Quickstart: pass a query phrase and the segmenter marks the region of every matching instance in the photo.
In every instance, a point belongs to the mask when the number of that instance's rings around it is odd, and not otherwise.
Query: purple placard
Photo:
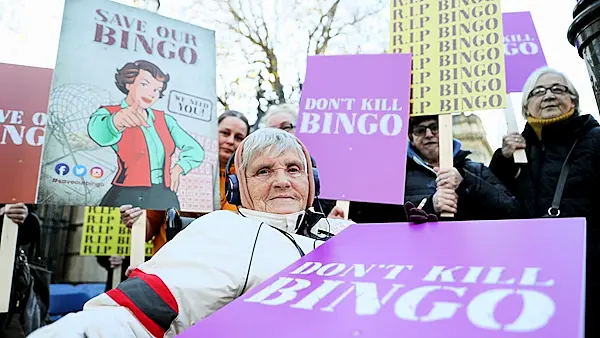
[[[463,222],[452,222],[414,226],[402,224],[354,225],[289,267],[178,336],[183,338],[202,337],[232,338],[236,337],[289,338],[320,337],[361,337],[392,338],[401,337],[440,338],[444,337],[491,338],[523,337],[528,338],[583,338],[584,296],[585,218],[557,219]]]
[[[512,93],[521,92],[528,77],[532,72],[539,68],[547,65],[540,41],[531,16],[530,12],[503,13],[503,26],[505,53],[506,77],[507,81],[506,85],[508,93]]]
[[[309,56],[307,62],[307,70],[300,103],[296,134],[305,144],[317,163],[321,184],[321,197],[329,199],[398,204],[403,204],[406,160],[411,66],[411,54],[383,54],[377,55]]]

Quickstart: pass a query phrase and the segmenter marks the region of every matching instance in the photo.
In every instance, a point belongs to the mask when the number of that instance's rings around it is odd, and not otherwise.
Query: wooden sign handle
[[[131,231],[130,263],[131,266],[136,266],[144,263],[145,259],[145,247],[146,243],[145,239],[146,235],[146,210],[142,210],[142,215],[136,220],[132,226]]]
[[[516,120],[512,102],[510,94],[507,94],[507,107],[504,111],[505,121],[506,119],[508,133],[518,133],[519,131]],[[526,163],[528,162],[526,154],[524,149],[518,149],[513,153],[514,163]]]
[[[0,313],[4,313],[8,312],[10,304],[10,298],[14,266],[18,232],[18,225],[5,214],[3,218],[3,224],[0,236]],[[7,210],[14,205],[7,204],[4,209]]]
[[[122,265],[120,265],[114,268],[113,269],[112,281],[111,288],[113,289],[117,288],[121,281],[122,269]]]
[[[438,116],[439,134],[439,162],[440,168],[451,168],[454,166],[453,155],[453,142],[452,119],[452,114],[443,114]],[[454,217],[454,214],[445,212],[440,214],[441,217],[451,218]]]

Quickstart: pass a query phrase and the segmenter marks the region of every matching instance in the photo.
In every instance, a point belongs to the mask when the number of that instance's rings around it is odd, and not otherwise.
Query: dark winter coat
[[[458,206],[456,216],[448,220],[458,221],[465,220],[485,220],[504,219],[514,217],[519,214],[519,205],[517,201],[494,174],[483,164],[469,159],[470,151],[461,150],[461,143],[454,139],[454,166],[464,179],[456,190],[458,197]],[[433,196],[436,191],[436,174],[431,167],[422,160],[413,147],[409,145],[408,154],[405,194],[405,201],[410,201],[417,205],[421,202],[424,197],[427,201],[423,209],[429,213],[434,213]]]
[[[463,177],[463,181],[457,190],[459,196],[458,203],[458,211],[455,217],[446,220],[458,221],[463,220],[477,220],[510,218],[518,215],[519,206],[517,201],[484,164],[466,158],[471,152],[461,150],[461,143],[454,139],[454,165]],[[427,201],[423,209],[429,213],[434,213],[433,202],[433,196],[436,191],[436,174],[431,166],[425,163],[410,144],[407,153],[407,159],[405,193],[405,201],[410,201],[417,205],[426,197]],[[407,220],[402,206],[381,204],[363,203],[356,203],[352,202],[350,208],[350,218],[356,222],[363,223],[401,222]]]
[[[590,115],[575,115],[566,120],[543,127],[541,142],[529,124],[527,124],[522,134],[526,141],[526,151],[528,163],[517,165],[512,158],[506,159],[499,148],[495,153],[490,165],[491,170],[500,178],[520,202],[523,218],[538,218],[547,215],[552,202],[563,163],[575,140],[579,140],[569,159],[569,173],[564,189],[560,206],[560,217],[585,217],[587,222],[586,248],[587,252],[586,267],[586,304],[593,304],[586,307],[586,337],[596,337],[599,332],[597,313],[597,306],[600,296],[598,289],[600,282],[598,265],[600,256],[600,238],[599,234],[600,216],[598,209],[600,204],[600,130],[598,122]]]

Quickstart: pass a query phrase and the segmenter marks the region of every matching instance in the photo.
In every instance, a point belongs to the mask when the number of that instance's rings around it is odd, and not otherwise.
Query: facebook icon
[[[55,166],[55,171],[58,175],[63,176],[67,175],[69,172],[69,166],[63,163],[60,163]]]

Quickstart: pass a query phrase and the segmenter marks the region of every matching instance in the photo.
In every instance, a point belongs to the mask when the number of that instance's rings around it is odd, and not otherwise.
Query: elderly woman
[[[262,120],[264,125],[268,128],[275,128],[280,129],[292,134],[295,134],[296,129],[295,129],[298,116],[298,110],[291,105],[287,104],[283,104],[279,105],[274,105],[270,106]],[[335,206],[336,201],[322,199],[318,198],[316,202],[315,209],[318,211],[335,218],[343,218],[345,215],[344,210]],[[316,167],[316,161],[312,156],[311,158],[313,166]]]
[[[173,337],[238,297],[320,245],[328,235],[329,221],[311,212],[315,188],[310,156],[301,142],[294,136],[278,129],[266,128],[253,133],[240,144],[234,157],[238,186],[228,186],[228,196],[238,196],[239,214],[227,211],[217,211],[197,219],[146,262],[141,265],[117,288],[90,300],[81,312],[69,315],[33,333],[30,337]],[[308,236],[297,235],[300,231]]]
[[[504,136],[502,147],[496,151],[489,167],[494,173],[516,197],[521,206],[522,218],[551,217],[585,217],[587,221],[587,298],[586,303],[597,307],[598,293],[598,259],[599,249],[598,226],[600,226],[600,214],[595,210],[600,204],[600,196],[597,191],[600,185],[600,127],[596,120],[590,115],[582,115],[579,109],[579,94],[565,74],[549,68],[542,68],[530,75],[523,89],[522,114],[528,121],[522,134],[515,133]],[[513,162],[513,156],[516,149],[525,149],[529,163],[520,165]],[[597,336],[598,331],[590,326],[598,319],[586,320],[586,336]],[[558,186],[563,166],[569,166],[564,187]],[[555,200],[556,192],[562,189],[562,198]]]

